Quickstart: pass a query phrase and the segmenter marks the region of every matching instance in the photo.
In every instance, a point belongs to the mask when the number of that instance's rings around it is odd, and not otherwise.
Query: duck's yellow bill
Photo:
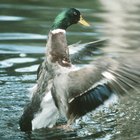
[[[90,26],[89,23],[86,22],[80,14],[80,20],[78,22],[83,25],[86,26]]]

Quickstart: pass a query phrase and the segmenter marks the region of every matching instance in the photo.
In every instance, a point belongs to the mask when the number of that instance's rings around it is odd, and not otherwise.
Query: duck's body
[[[82,116],[96,108],[102,104],[114,94],[123,95],[128,92],[132,89],[134,89],[136,85],[139,85],[140,81],[140,76],[138,62],[138,55],[135,54],[134,60],[136,64],[132,64],[131,55],[116,58],[112,58],[108,56],[105,56],[97,60],[88,66],[81,68],[75,68],[67,58],[69,65],[67,66],[63,65],[57,61],[55,62],[50,62],[53,56],[49,56],[51,51],[55,52],[55,44],[51,43],[53,44],[48,45],[48,56],[47,54],[48,71],[50,67],[50,73],[52,73],[52,83],[51,94],[53,98],[59,114],[67,119],[69,123],[73,122],[76,119]],[[60,32],[52,35],[49,39],[53,42],[53,38],[55,41],[63,39],[63,44],[61,44],[60,50],[63,48],[64,52],[61,51],[59,54],[63,56],[69,56],[65,34],[66,33]],[[49,52],[50,48],[53,49]],[[63,59],[59,60],[63,62]],[[59,41],[56,43],[59,44]],[[135,69],[135,71],[132,70]]]
[[[49,33],[49,37],[47,43],[47,50],[46,57],[40,68],[38,72],[38,78],[36,86],[33,88],[32,93],[33,95],[31,101],[25,110],[21,118],[20,122],[20,126],[21,130],[26,131],[32,130],[44,127],[52,127],[56,124],[57,120],[61,117],[66,117],[67,123],[71,124],[74,120],[80,117],[93,110],[102,104],[113,94],[123,95],[124,94],[132,89],[137,85],[139,86],[140,80],[140,70],[138,57],[137,55],[133,56],[133,61],[131,56],[130,62],[127,55],[120,58],[111,58],[107,56],[99,59],[87,66],[83,68],[76,68],[71,62],[69,54],[69,49],[67,45],[65,30],[63,29],[54,29]]]

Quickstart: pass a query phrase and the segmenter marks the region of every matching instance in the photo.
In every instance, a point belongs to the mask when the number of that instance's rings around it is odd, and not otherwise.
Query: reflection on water
[[[22,33],[0,33],[0,40],[7,40],[5,41],[10,40],[18,40],[16,39],[23,40],[37,39],[44,39],[47,37],[45,36],[36,34]]]
[[[0,21],[17,21],[24,20],[24,17],[11,16],[0,16]]]
[[[81,0],[79,5],[79,1],[64,1],[60,0],[59,3],[44,0],[40,1],[38,0],[18,1],[6,0],[8,1],[1,0],[0,5],[0,113],[1,111],[0,121],[1,125],[0,130],[0,139],[10,139],[17,140],[34,139],[38,140],[51,139],[72,139],[76,138],[83,139],[109,140],[134,139],[140,139],[140,108],[139,104],[140,100],[140,96],[135,93],[133,98],[127,97],[121,100],[119,104],[115,104],[107,108],[105,107],[87,115],[78,121],[75,125],[75,131],[66,131],[58,129],[43,129],[34,131],[32,134],[26,134],[20,131],[18,125],[18,120],[26,103],[29,101],[27,89],[31,87],[35,83],[36,77],[36,71],[38,66],[42,61],[44,57],[46,39],[49,28],[55,16],[65,7],[78,7],[84,16],[90,23],[91,27],[87,28],[76,25],[69,28],[67,36],[69,43],[74,43],[81,40],[84,42],[107,38],[107,42],[103,42],[97,45],[97,48],[86,48],[83,52],[79,52],[81,56],[80,58],[75,58],[74,62],[78,65],[84,64],[103,54],[103,51],[108,52],[112,55],[117,52],[124,52],[139,51],[140,47],[140,43],[139,39],[140,35],[140,25],[139,23],[140,19],[139,15],[140,11],[139,7],[140,5],[140,1],[136,0],[132,1],[128,0],[119,0],[115,1],[109,0],[103,1],[105,0],[91,0],[87,1]],[[78,47],[75,51],[72,47],[72,52],[75,53],[79,51]],[[97,49],[99,45],[102,50]]]

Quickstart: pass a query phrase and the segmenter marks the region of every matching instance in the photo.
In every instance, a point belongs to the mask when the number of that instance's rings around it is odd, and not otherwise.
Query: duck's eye
[[[74,10],[73,15],[77,16],[77,14]]]

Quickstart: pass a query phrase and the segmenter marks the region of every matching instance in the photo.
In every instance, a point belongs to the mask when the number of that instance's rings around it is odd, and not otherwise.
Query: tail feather
[[[19,123],[21,131],[31,131],[32,129],[32,123],[31,122],[33,118],[33,110],[31,106],[31,104],[28,104],[25,109],[24,112],[19,121]]]

